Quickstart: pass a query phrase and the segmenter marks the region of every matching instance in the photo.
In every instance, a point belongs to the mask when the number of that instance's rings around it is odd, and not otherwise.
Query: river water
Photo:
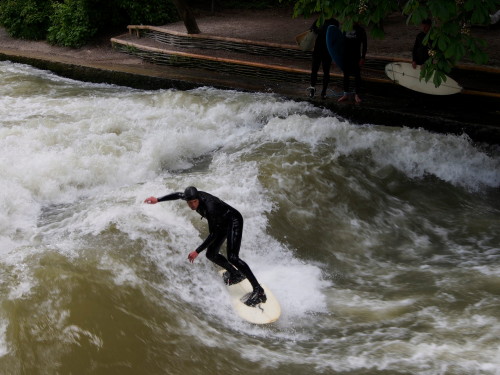
[[[277,96],[202,88],[190,91],[147,91],[72,81],[23,65],[0,62],[0,373],[5,374],[354,374],[500,374],[500,149],[473,144],[468,138],[399,127],[355,125],[309,103],[289,101]],[[188,184],[213,193],[242,212],[245,225],[241,254],[259,279],[273,291],[283,307],[280,321],[268,326],[251,325],[235,317],[215,266],[202,255],[191,265],[186,257],[207,235],[206,223],[180,200],[153,205],[142,204],[145,197],[183,190]]]

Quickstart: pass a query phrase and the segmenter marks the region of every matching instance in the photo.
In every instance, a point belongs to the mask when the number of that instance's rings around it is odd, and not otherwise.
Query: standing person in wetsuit
[[[355,78],[355,99],[356,103],[360,103],[362,101],[359,95],[361,84],[361,68],[364,66],[367,49],[367,35],[365,29],[358,24],[360,23],[355,23],[352,30],[344,33],[345,38],[344,45],[344,56],[343,54],[344,64],[343,80],[344,88],[344,94],[338,101],[340,102],[348,100],[349,96],[350,77],[352,74]]]
[[[153,197],[149,197],[144,202],[150,204],[155,204],[159,202],[176,200],[181,199],[186,201],[189,207],[197,212],[208,221],[209,235],[197,249],[188,254],[188,260],[192,263],[203,250],[207,249],[206,255],[208,259],[228,271],[224,274],[224,280],[229,286],[240,282],[247,278],[253,287],[253,291],[245,303],[249,306],[254,306],[260,303],[266,302],[267,298],[262,288],[247,264],[239,258],[239,254],[242,236],[243,224],[243,219],[241,214],[235,209],[216,197],[208,193],[202,191],[198,191],[195,187],[190,186],[185,189],[184,193],[180,192],[172,193],[159,198]],[[219,253],[221,246],[227,238],[227,260],[223,255]]]
[[[323,23],[319,28],[317,25],[317,19],[309,29],[317,34],[317,36],[312,56],[312,62],[310,86],[307,90],[309,97],[314,98],[316,90],[315,88],[317,81],[318,71],[321,64],[323,73],[323,85],[321,94],[321,98],[325,100],[330,77],[330,70],[332,62],[332,58],[329,53],[326,42],[326,33],[329,26],[332,25],[339,27],[339,23],[335,18],[330,18]]]
[[[424,45],[423,42],[424,39],[427,35],[431,27],[432,23],[430,19],[424,19],[421,24],[422,31],[418,34],[415,40],[414,46],[412,50],[412,65],[415,70],[418,65],[423,65],[429,57],[429,49],[428,45]]]

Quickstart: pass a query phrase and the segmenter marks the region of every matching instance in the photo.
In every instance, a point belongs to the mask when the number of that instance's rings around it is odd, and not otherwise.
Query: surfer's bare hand
[[[152,197],[147,198],[144,202],[145,203],[150,204],[154,204],[158,203],[158,199],[157,198],[152,196]]]
[[[193,263],[195,259],[196,259],[199,254],[195,251],[192,251],[188,256],[188,260],[192,263]]]

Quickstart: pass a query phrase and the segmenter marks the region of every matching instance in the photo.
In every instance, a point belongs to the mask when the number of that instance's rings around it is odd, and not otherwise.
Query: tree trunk
[[[179,14],[185,25],[188,34],[199,34],[200,31],[193,13],[187,3],[187,0],[171,0],[177,9]]]

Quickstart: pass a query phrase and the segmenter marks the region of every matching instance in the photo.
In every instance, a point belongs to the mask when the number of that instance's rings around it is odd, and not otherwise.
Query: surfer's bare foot
[[[362,100],[356,93],[355,98],[355,102],[359,104],[360,102],[361,104]]]
[[[338,99],[338,103],[339,102],[347,101],[348,100],[348,96],[347,95],[343,95],[342,97]]]

